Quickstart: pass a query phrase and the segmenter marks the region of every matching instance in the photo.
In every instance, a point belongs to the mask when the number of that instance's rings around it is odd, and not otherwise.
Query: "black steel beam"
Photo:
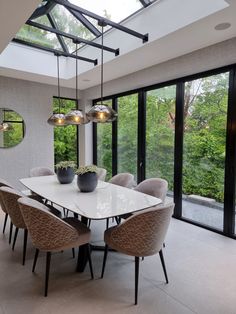
[[[96,48],[102,49],[102,47],[101,45],[94,42],[95,41],[90,41],[73,35],[69,34],[54,28],[38,23],[28,20],[26,23],[26,24],[43,30],[59,35],[70,39],[74,41],[74,43],[83,43],[92,46]],[[105,46],[104,45],[103,49],[110,52],[114,53],[116,56],[119,55],[119,48],[117,49],[115,49]]]
[[[44,6],[42,6],[36,9],[32,15],[31,15],[30,19],[35,19],[42,16],[47,14],[51,12],[51,11],[55,6],[57,4],[51,1],[47,2]]]
[[[91,32],[97,37],[101,35],[101,32],[86,18],[79,12],[73,10],[69,8],[66,8],[70,13],[86,27]]]
[[[38,49],[50,52],[56,54],[61,55],[59,56],[70,57],[76,59],[76,55],[71,54],[66,52],[51,48],[39,45],[39,44],[29,42],[16,38],[15,37],[12,41],[17,43],[32,47]],[[87,62],[92,63],[95,65],[97,65],[97,59],[91,59],[79,56],[78,55],[77,59]]]
[[[103,17],[93,13],[80,7],[76,6],[65,0],[52,0],[56,3],[62,5],[66,8],[68,9],[72,9],[72,10],[91,17],[97,20],[98,21],[104,21],[106,24],[111,26],[122,31],[131,35],[139,38],[143,40],[143,42],[147,42],[148,40],[148,34],[142,34],[132,30],[126,27],[119,24],[113,22]]]
[[[151,4],[149,0],[139,0],[144,7],[146,7]]]
[[[69,51],[66,44],[65,43],[64,39],[63,38],[63,37],[56,33],[57,38],[64,52],[70,53],[69,52]],[[58,30],[58,27],[56,22],[53,16],[49,13],[48,12],[47,16],[51,25],[53,26],[51,27],[55,29]]]

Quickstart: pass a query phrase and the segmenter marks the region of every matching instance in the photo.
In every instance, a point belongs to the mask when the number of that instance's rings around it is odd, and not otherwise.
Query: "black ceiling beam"
[[[72,40],[73,40],[74,43],[83,43],[92,46],[96,48],[102,49],[102,45],[99,44],[94,42],[95,41],[90,41],[73,35],[66,33],[57,29],[52,28],[45,25],[28,20],[26,23],[28,25],[44,30],[49,32],[54,33],[58,35],[66,37]],[[119,49],[115,49],[105,46],[103,46],[103,49],[110,52],[114,53],[116,56],[119,55]]]
[[[146,7],[152,3],[148,0],[139,0],[144,7]]]
[[[73,10],[69,8],[66,8],[74,17],[82,23],[85,27],[97,37],[101,35],[101,33],[90,21],[79,12]]]
[[[31,16],[30,19],[35,19],[42,16],[47,14],[51,12],[51,11],[55,6],[57,4],[51,1],[48,1],[45,5],[38,8],[37,8]]]
[[[72,9],[72,10],[91,17],[97,20],[98,21],[103,21],[108,25],[127,33],[131,35],[139,38],[143,40],[143,42],[147,42],[148,40],[148,34],[144,34],[144,35],[119,24],[113,22],[105,18],[91,12],[82,8],[72,4],[69,2],[65,0],[52,0],[56,3],[62,5],[66,8],[68,9]]]
[[[64,39],[58,34],[56,34],[58,40],[64,52],[65,52],[69,53],[69,51],[66,44],[65,43]],[[52,27],[53,28],[57,30],[58,30],[58,27],[56,22],[53,16],[49,13],[48,12],[47,16],[50,23]]]
[[[62,56],[66,57],[70,57],[76,59],[76,58],[83,61],[87,62],[92,63],[95,65],[97,65],[97,59],[91,59],[79,56],[76,57],[76,55],[68,53],[66,53],[66,52],[51,48],[39,45],[39,44],[29,42],[16,38],[15,38],[11,41],[21,44],[38,49],[46,51]]]

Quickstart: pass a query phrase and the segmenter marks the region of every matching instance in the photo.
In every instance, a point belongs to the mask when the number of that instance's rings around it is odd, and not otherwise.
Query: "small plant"
[[[95,172],[96,174],[98,170],[97,166],[93,165],[89,165],[87,166],[83,166],[79,167],[77,171],[76,172],[77,175],[82,175],[89,172],[93,173]]]
[[[56,169],[64,169],[71,168],[75,170],[76,169],[76,165],[75,162],[71,161],[63,161],[59,162],[59,163],[55,165]]]

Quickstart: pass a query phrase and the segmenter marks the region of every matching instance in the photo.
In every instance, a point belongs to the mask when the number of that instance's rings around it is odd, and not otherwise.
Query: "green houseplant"
[[[72,161],[62,161],[57,164],[56,165],[56,172],[58,180],[61,184],[67,184],[72,182],[74,178],[75,174],[76,164]]]
[[[98,180],[97,177],[97,172],[98,170],[96,166],[94,165],[90,165],[86,166],[80,166],[76,172],[77,176],[78,174],[77,180],[77,184],[81,192],[92,192],[96,188]]]

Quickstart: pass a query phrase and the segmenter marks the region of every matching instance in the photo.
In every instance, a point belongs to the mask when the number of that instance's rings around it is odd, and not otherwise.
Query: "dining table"
[[[37,194],[43,198],[69,211],[74,213],[75,216],[80,216],[83,223],[87,225],[89,220],[101,220],[116,217],[140,211],[157,205],[162,203],[161,199],[124,187],[112,184],[108,182],[99,181],[94,191],[88,193],[80,191],[77,185],[77,178],[75,177],[72,183],[68,184],[60,184],[56,175],[48,175],[50,176],[30,177],[20,179],[20,182],[31,191]],[[86,266],[87,258],[87,251],[85,246],[81,246],[79,249],[79,262],[77,271],[82,272]]]

